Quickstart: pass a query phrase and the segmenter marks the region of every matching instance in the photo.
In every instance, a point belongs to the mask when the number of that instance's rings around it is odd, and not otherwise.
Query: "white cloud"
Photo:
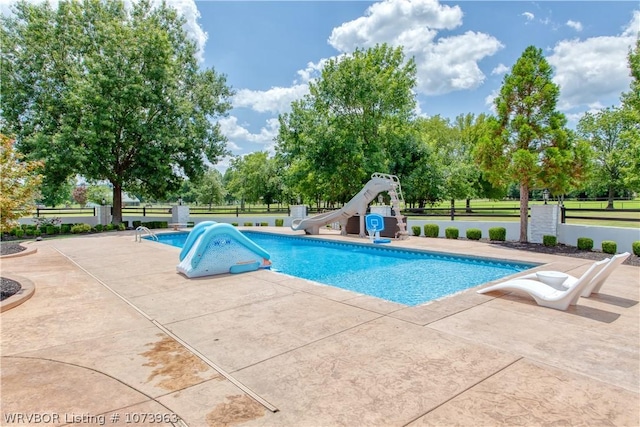
[[[484,81],[485,77],[477,63],[485,57],[492,55],[504,46],[494,37],[485,34],[469,31],[462,35],[439,39],[437,43],[429,45],[420,56],[415,55],[418,69],[417,84],[417,90],[423,94],[432,95],[444,94],[455,90],[472,89],[478,86]]]
[[[634,11],[632,19],[624,30],[622,34],[623,37],[638,37],[640,34],[640,10]]]
[[[271,118],[267,119],[265,126],[261,128],[259,133],[252,133],[245,127],[238,123],[237,117],[233,116],[229,116],[220,119],[219,122],[222,134],[226,136],[228,140],[228,147],[232,149],[241,149],[237,142],[240,141],[246,141],[259,144],[268,145],[273,143],[273,139],[277,136],[279,129],[279,123],[277,118]]]
[[[500,93],[500,89],[494,89],[490,94],[485,97],[485,104],[492,114],[496,114],[496,108],[495,110],[494,100],[498,97]]]
[[[436,0],[384,0],[369,7],[363,16],[334,28],[328,42],[341,52],[350,52],[358,48],[365,48],[384,43],[394,46],[402,46],[406,58],[415,57],[417,68],[417,92],[429,95],[445,94],[452,91],[475,88],[484,81],[485,76],[478,66],[479,61],[494,54],[504,46],[494,37],[483,33],[469,31],[463,34],[437,38],[440,30],[451,30],[462,25],[463,13],[459,6],[442,5]]]
[[[290,87],[274,87],[265,91],[261,91],[246,89],[239,89],[233,99],[233,104],[234,108],[239,108],[246,107],[258,112],[263,112],[280,113],[290,111],[290,106],[292,101],[302,98],[308,91],[308,84],[297,84]]]
[[[491,75],[501,75],[506,73],[511,69],[505,65],[501,63],[500,63],[491,71]]]
[[[535,17],[535,15],[533,13],[529,12],[525,12],[521,14],[523,16],[529,21],[533,20]]]
[[[566,25],[572,28],[578,32],[581,32],[583,28],[582,24],[578,21],[568,20],[566,23]]]
[[[442,5],[436,0],[386,0],[371,5],[366,11],[364,16],[345,23],[338,27],[333,29],[332,33],[328,40],[330,45],[342,52],[351,52],[357,47],[370,47],[378,43],[388,42],[396,39],[406,31],[410,31],[418,27],[426,27],[436,29],[454,29],[462,24],[462,10],[457,6],[451,6]]]
[[[636,41],[633,29],[637,29],[640,22],[640,11],[635,11],[631,21],[620,36],[604,36],[585,39],[561,40],[552,50],[552,54],[547,58],[549,62],[555,69],[554,82],[560,86],[560,97],[558,107],[562,110],[568,110],[579,107],[597,108],[599,100],[612,99],[617,99],[621,93],[628,89],[630,80],[627,59],[628,50]]]

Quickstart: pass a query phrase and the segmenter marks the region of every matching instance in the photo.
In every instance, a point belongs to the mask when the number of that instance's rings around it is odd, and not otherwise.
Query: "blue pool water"
[[[450,254],[402,249],[366,244],[357,244],[246,231],[242,233],[271,254],[272,270],[411,306],[416,305],[448,295],[531,268],[534,264],[510,262],[474,257],[464,257]],[[170,233],[157,235],[161,243],[182,247],[189,233]]]

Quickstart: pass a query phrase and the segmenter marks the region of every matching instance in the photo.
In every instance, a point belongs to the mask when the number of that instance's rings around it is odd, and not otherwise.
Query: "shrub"
[[[557,237],[553,235],[543,235],[543,245],[549,247],[553,247],[557,245]]]
[[[238,226],[238,223],[237,222],[233,222],[230,224],[236,227]]]
[[[103,228],[106,229],[107,231],[111,231],[115,229],[115,228],[114,224],[110,223],[108,224]]]
[[[467,239],[474,240],[480,240],[482,236],[482,232],[480,229],[472,228],[471,228],[466,230],[466,235]]]
[[[261,221],[260,226],[269,226],[268,222],[262,222]]]
[[[640,241],[634,241],[632,244],[632,251],[636,256],[640,256]]]
[[[169,228],[168,221],[158,221],[156,222],[157,227],[155,228]]]
[[[421,232],[421,227],[419,226],[412,226],[411,228],[414,236],[420,236]]]
[[[195,226],[195,222],[193,221],[188,221],[187,224],[187,228],[193,228]]]
[[[23,237],[25,232],[22,228],[16,230],[15,235],[17,238],[21,238]]]
[[[136,228],[142,225],[142,222],[139,220],[134,220],[132,223],[134,228]]]
[[[244,222],[244,223],[243,225],[248,227],[249,226],[253,226],[253,223],[251,222]]]
[[[616,254],[617,250],[617,243],[613,241],[610,241],[606,240],[601,242],[603,243],[601,244],[603,252],[609,254]]]
[[[118,224],[118,230],[121,231],[122,231],[126,230],[127,226],[125,223],[125,222]]]
[[[278,219],[275,219],[275,226],[278,227],[282,227],[284,224],[284,219],[280,219],[282,218]]]
[[[71,224],[62,224],[61,227],[61,233],[69,233],[71,229]]]
[[[459,231],[457,228],[453,227],[447,227],[445,230],[445,237],[448,239],[458,239],[459,235]]]
[[[45,228],[46,234],[50,235],[54,235],[56,232],[56,227],[52,225],[47,225]]]
[[[98,232],[102,232],[103,230],[103,226],[102,224],[98,224],[93,228]]]
[[[593,249],[593,245],[594,245],[593,239],[585,237],[579,237],[577,240],[577,248],[580,250],[585,250],[590,251]]]
[[[506,228],[502,227],[493,227],[488,229],[489,235],[489,239],[493,241],[505,241],[506,239]]]
[[[76,234],[89,232],[91,230],[91,226],[88,224],[83,223],[81,224],[77,224],[72,226],[71,229],[71,233]]]
[[[425,224],[424,227],[424,233],[425,237],[436,237],[436,239],[439,235],[439,226],[436,224]]]

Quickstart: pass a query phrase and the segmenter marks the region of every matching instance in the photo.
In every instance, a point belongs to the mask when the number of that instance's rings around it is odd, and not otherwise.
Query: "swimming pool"
[[[243,231],[246,236],[270,253],[272,264],[271,270],[399,303],[412,306],[436,299],[494,280],[532,268],[535,264],[514,262],[475,257],[466,257],[448,254],[396,248],[367,244],[349,243],[259,232]],[[182,248],[188,233],[167,233],[158,235],[159,242]]]

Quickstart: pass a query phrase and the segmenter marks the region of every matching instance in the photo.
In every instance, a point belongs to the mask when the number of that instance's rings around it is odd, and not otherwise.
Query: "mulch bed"
[[[579,258],[597,261],[612,256],[599,251],[587,251],[578,249],[577,247],[560,244],[553,247],[544,246],[543,244],[514,242],[510,241],[508,242],[489,242],[493,245],[526,251],[541,253]],[[640,267],[640,257],[632,253],[625,261],[623,264]]]
[[[8,278],[0,277],[0,301],[4,300],[12,296],[17,293],[21,289],[21,285],[17,282]]]

